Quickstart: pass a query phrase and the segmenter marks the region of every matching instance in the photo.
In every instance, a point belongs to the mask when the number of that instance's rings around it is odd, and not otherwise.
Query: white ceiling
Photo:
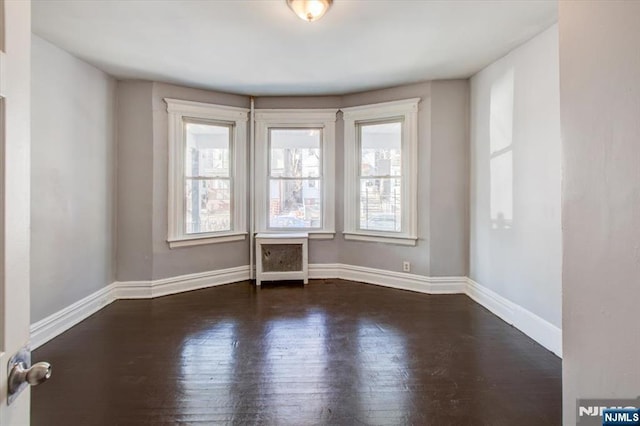
[[[251,95],[290,95],[341,94],[433,79],[462,78],[468,77],[557,21],[557,2],[532,0],[468,1],[335,0],[331,10],[319,21],[310,24],[297,18],[283,0],[229,1],[152,0],[134,1],[106,0],[34,0],[32,6],[33,32],[118,78],[157,80],[191,86]]]

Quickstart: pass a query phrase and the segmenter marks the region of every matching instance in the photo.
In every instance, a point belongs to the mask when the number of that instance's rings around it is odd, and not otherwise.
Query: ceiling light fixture
[[[308,22],[312,22],[321,18],[328,10],[333,2],[333,0],[287,0],[287,4],[291,9],[299,18]]]

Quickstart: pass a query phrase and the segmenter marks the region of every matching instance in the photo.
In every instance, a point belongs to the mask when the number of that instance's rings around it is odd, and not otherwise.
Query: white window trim
[[[256,109],[255,114],[256,138],[255,142],[256,146],[255,179],[256,232],[265,233],[296,232],[290,229],[280,231],[267,228],[268,189],[265,182],[268,171],[269,128],[323,128],[322,153],[323,217],[323,227],[319,229],[302,229],[298,231],[308,232],[310,239],[332,239],[335,235],[335,125],[337,109]]]
[[[419,98],[413,98],[404,100],[367,105],[346,108],[342,108],[344,125],[344,150],[345,168],[344,191],[344,229],[343,233],[346,240],[353,240],[377,242],[415,246],[417,239],[417,176],[418,132],[417,117]],[[398,118],[403,120],[402,131],[403,135],[402,144],[402,233],[361,230],[357,228],[358,208],[357,194],[358,178],[358,169],[360,162],[360,156],[357,131],[357,123],[371,121],[380,121]]]
[[[168,236],[167,240],[171,248],[244,240],[247,234],[246,227],[246,160],[247,124],[249,109],[166,98],[168,116],[168,151],[169,155],[168,196]],[[185,234],[184,229],[184,152],[185,136],[183,128],[184,118],[212,120],[233,124],[232,143],[233,185],[233,191],[232,195],[233,205],[232,219],[233,227],[232,231],[191,234]]]

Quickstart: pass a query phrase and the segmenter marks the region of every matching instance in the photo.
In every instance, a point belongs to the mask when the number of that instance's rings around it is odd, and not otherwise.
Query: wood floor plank
[[[32,390],[32,425],[201,425],[205,424],[342,425],[561,425],[561,360],[463,295],[427,295],[340,280],[316,280],[305,286],[264,284],[261,290],[245,282],[148,300],[121,300],[110,305],[34,352],[33,359],[50,361],[55,369],[50,381]]]

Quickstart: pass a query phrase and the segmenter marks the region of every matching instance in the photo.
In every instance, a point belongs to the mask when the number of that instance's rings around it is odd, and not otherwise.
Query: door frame
[[[30,124],[31,46],[31,0],[0,0],[0,50],[4,51],[0,66],[0,257],[0,425],[28,425],[30,421],[30,391],[27,387],[9,406],[7,402],[7,390],[8,360],[22,348],[28,347],[30,315]]]

